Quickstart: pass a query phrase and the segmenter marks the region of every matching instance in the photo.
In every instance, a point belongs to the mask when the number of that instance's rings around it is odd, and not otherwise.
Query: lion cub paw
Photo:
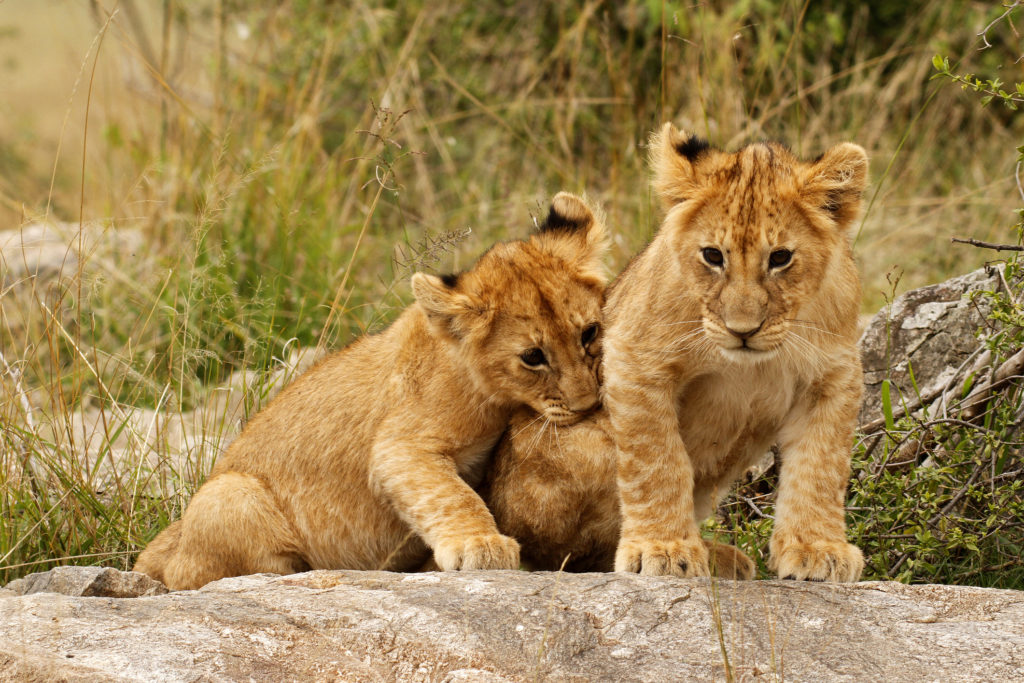
[[[434,547],[434,557],[441,569],[446,571],[480,569],[518,569],[520,548],[518,543],[515,539],[499,534],[488,534],[451,538],[439,543]]]
[[[642,539],[622,539],[616,552],[615,571],[638,573],[645,575],[689,577],[710,576],[708,548],[700,539],[690,540],[652,541]]]
[[[844,541],[832,541],[818,540],[810,542],[800,542],[776,543],[773,538],[769,566],[783,579],[841,582],[854,582],[859,579],[864,565],[863,554],[859,548]]]
[[[713,574],[719,578],[737,580],[749,580],[754,578],[756,571],[756,566],[751,558],[734,546],[718,542],[705,540],[704,542],[709,551],[711,569]]]

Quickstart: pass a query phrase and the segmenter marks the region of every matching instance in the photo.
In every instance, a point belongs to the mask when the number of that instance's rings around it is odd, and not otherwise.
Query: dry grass
[[[238,423],[234,415],[202,427],[202,437],[183,448],[160,419],[139,422],[139,409],[185,417],[234,372],[253,368],[240,410],[256,406],[265,394],[263,371],[280,366],[293,347],[338,346],[364,331],[379,329],[407,299],[406,278],[413,268],[456,269],[495,240],[524,234],[548,197],[558,190],[585,191],[604,205],[616,240],[609,268],[617,269],[649,238],[659,218],[646,183],[644,140],[666,118],[730,148],[764,137],[782,139],[807,157],[842,139],[858,141],[872,155],[873,193],[855,244],[865,283],[865,311],[879,307],[890,270],[902,268],[901,289],[921,285],[979,265],[986,254],[947,242],[954,235],[1004,242],[1018,201],[1012,174],[1022,123],[1001,109],[981,109],[959,91],[929,80],[933,53],[962,57],[970,70],[998,69],[999,60],[975,51],[992,8],[965,3],[931,3],[881,35],[859,2],[840,20],[801,2],[737,3],[487,3],[459,12],[435,3],[294,2],[256,7],[228,0],[146,3],[98,2],[3,3],[0,16],[0,68],[12,76],[0,119],[0,227],[13,229],[56,218],[92,227],[72,232],[61,277],[33,278],[15,269],[6,249],[0,318],[2,455],[1,470],[0,580],[71,558],[127,566],[131,555],[180,506]],[[77,418],[94,415],[98,438]]]

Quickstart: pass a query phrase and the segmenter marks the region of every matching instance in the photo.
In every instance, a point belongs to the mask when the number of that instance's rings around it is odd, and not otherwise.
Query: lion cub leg
[[[709,562],[711,573],[719,578],[737,580],[749,580],[754,578],[756,569],[754,562],[744,553],[734,546],[705,539],[702,541],[709,551]]]
[[[168,561],[163,571],[168,587],[174,589],[195,589],[220,578],[266,572],[286,575],[310,568],[297,552],[297,538],[275,499],[260,480],[250,475],[236,472],[227,472],[208,480],[193,497],[180,522],[180,538],[176,552]]]
[[[444,571],[478,569],[517,569],[519,564],[519,545],[517,541],[499,532],[493,517],[481,498],[459,475],[455,459],[443,454],[453,449],[445,441],[423,434],[417,439],[386,439],[374,445],[370,477],[374,488],[382,493],[402,518],[432,548],[437,566]],[[434,449],[425,451],[422,444],[434,444]]]
[[[850,372],[845,386],[839,383],[824,386],[815,394],[816,402],[805,406],[803,416],[780,432],[781,468],[775,512],[775,525],[770,544],[770,566],[782,579],[846,582],[858,581],[864,565],[862,551],[846,540],[844,499],[850,474],[850,448],[853,421],[859,405],[861,375]]]

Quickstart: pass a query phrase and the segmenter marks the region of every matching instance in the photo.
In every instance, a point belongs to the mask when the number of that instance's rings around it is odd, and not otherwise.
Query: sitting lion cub
[[[728,155],[667,125],[651,139],[654,184],[668,211],[659,233],[610,288],[605,308],[604,409],[578,425],[546,428],[522,410],[499,447],[485,493],[500,530],[520,540],[524,559],[539,568],[556,569],[568,554],[568,569],[609,569],[632,572],[694,576],[714,570],[722,577],[751,578],[755,565],[736,548],[700,539],[698,527],[736,480],[775,443],[782,463],[769,565],[783,578],[855,582],[864,568],[860,550],[846,541],[843,501],[850,469],[850,447],[863,384],[856,337],[860,287],[846,236],[866,182],[867,159],[862,148],[848,143],[837,145],[813,162],[802,162],[778,144],[755,144]]]
[[[441,569],[513,569],[520,563],[518,542],[498,532],[490,512],[471,487],[479,482],[487,457],[515,409],[526,404],[556,425],[577,420],[598,404],[598,335],[605,282],[599,265],[605,249],[605,229],[581,200],[563,192],[554,197],[547,220],[528,241],[501,243],[485,253],[471,269],[456,276],[413,275],[412,287],[416,300],[385,332],[360,339],[299,377],[254,418],[222,456],[183,514],[144,550],[134,567],[176,589],[195,588],[222,577],[261,572],[289,573],[318,568],[409,570],[420,566],[432,550]]]

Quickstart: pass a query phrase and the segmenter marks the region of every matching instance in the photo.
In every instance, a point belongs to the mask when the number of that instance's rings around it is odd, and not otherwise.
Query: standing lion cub
[[[429,546],[442,570],[518,567],[519,543],[499,532],[489,511],[471,487],[479,482],[487,457],[516,408],[527,405],[557,425],[578,420],[598,404],[597,366],[604,283],[600,263],[605,247],[604,227],[580,199],[562,192],[554,197],[547,220],[530,240],[497,244],[469,270],[456,276],[413,275],[412,286],[416,301],[385,332],[362,338],[328,358],[290,385],[251,421],[221,457],[182,515],[145,548],[134,567],[176,589],[195,588],[222,577],[261,572],[289,573],[318,568],[411,570],[423,563]]]
[[[844,510],[853,429],[863,387],[856,335],[860,287],[846,231],[858,212],[868,164],[863,148],[839,143],[813,162],[800,161],[778,144],[753,144],[729,155],[667,125],[651,139],[654,184],[667,212],[657,236],[611,286],[604,312],[604,409],[575,426],[546,426],[519,412],[498,450],[485,494],[501,530],[522,542],[523,558],[539,568],[554,569],[569,555],[568,568],[630,571],[648,574],[707,575],[712,568],[725,577],[751,578],[753,562],[735,547],[703,540],[697,528],[731,486],[773,443],[779,446],[781,469],[769,565],[783,578],[857,581],[864,565],[860,550],[846,541]]]

